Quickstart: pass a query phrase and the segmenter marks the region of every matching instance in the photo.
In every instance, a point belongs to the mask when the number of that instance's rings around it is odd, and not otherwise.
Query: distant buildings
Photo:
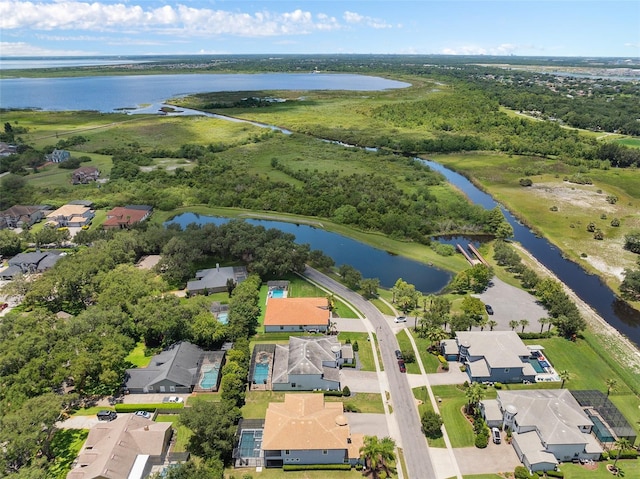
[[[49,207],[44,205],[30,205],[32,206],[15,205],[1,212],[0,213],[0,229],[5,228],[27,228],[44,218],[45,214],[49,209]]]
[[[53,152],[45,156],[46,161],[57,163],[61,163],[70,159],[71,157],[70,152],[65,150],[54,149]]]
[[[95,215],[93,210],[90,207],[83,204],[77,204],[69,203],[55,210],[47,215],[47,223],[53,226],[60,227],[81,227],[90,224]]]
[[[107,213],[107,220],[102,225],[103,228],[108,229],[128,229],[133,225],[146,220],[150,216],[153,209],[151,206],[145,205],[129,205],[122,207],[115,207]]]
[[[0,157],[11,156],[9,155],[16,154],[17,152],[17,146],[9,144],[5,142],[0,142]]]
[[[9,267],[0,272],[0,279],[8,280],[12,279],[19,274],[29,274],[42,272],[53,267],[58,260],[63,256],[59,251],[53,251],[41,252],[40,251],[28,253],[21,253],[8,260]]]
[[[72,173],[72,184],[85,184],[89,183],[98,179],[100,175],[100,171],[95,167],[89,166],[85,166],[77,169]]]

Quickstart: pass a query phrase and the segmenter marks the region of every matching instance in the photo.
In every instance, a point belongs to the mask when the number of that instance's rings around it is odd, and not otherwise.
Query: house
[[[64,150],[54,149],[51,154],[45,155],[46,161],[57,163],[61,163],[70,159],[71,156],[69,151]]]
[[[50,251],[44,252],[36,251],[38,252],[21,253],[8,260],[9,267],[4,270],[0,273],[0,279],[12,279],[19,274],[28,274],[42,272],[53,267],[58,260],[63,256],[59,251]]]
[[[149,476],[152,466],[162,464],[165,458],[172,433],[172,424],[168,422],[157,422],[132,414],[122,414],[113,421],[101,422],[92,427],[71,471],[66,475],[67,479],[140,479]]]
[[[0,219],[7,228],[27,228],[44,218],[45,211],[49,208],[47,206],[39,205],[24,206],[22,205],[15,205],[1,212],[0,213]]]
[[[339,368],[344,362],[353,363],[353,350],[350,344],[341,345],[336,336],[328,336],[324,337],[290,337],[287,345],[276,344],[271,381],[272,389],[278,391],[341,390]]]
[[[0,142],[0,157],[11,156],[9,155],[16,154],[17,152],[17,146],[15,145],[8,144],[5,142]]]
[[[143,205],[128,205],[124,207],[116,207],[106,213],[107,219],[103,224],[102,227],[106,229],[114,228],[123,229],[128,229],[133,225],[141,222],[147,219],[150,215],[153,209],[151,206]]]
[[[461,331],[456,333],[456,341],[458,348],[457,359],[466,366],[466,371],[471,382],[486,382],[521,383],[526,381],[535,382],[536,372],[529,360],[532,353],[522,341],[515,331]],[[451,343],[443,342],[441,346],[442,353],[449,358],[453,357]]]
[[[270,298],[267,302],[264,322],[265,332],[277,332],[281,331],[296,332],[306,331],[319,332],[326,332],[329,328],[331,316],[331,312],[328,308],[328,303],[326,298],[319,298]]]
[[[224,351],[205,351],[195,345],[188,342],[178,342],[153,357],[146,368],[136,368],[126,370],[124,387],[128,393],[190,393],[196,388],[209,391],[217,390],[220,378],[217,373],[221,369],[225,353]]]
[[[47,223],[57,227],[81,227],[90,224],[95,214],[91,208],[83,205],[73,204],[67,204],[46,215]]]
[[[363,444],[363,434],[351,434],[348,421],[344,414],[342,402],[325,402],[322,394],[306,393],[308,394],[285,394],[284,403],[269,403],[266,414],[262,442],[265,467],[281,467],[285,464],[307,465],[314,464],[356,464],[360,457],[359,451]]]
[[[100,172],[97,167],[87,166],[83,166],[73,171],[72,176],[72,184],[86,184],[92,181],[96,181],[100,176]]]
[[[552,470],[561,462],[584,459],[598,460],[603,450],[595,437],[591,434],[594,424],[575,399],[568,389],[545,389],[535,390],[498,391],[497,399],[481,401],[481,410],[489,427],[501,427],[512,431],[512,444],[522,464],[531,471]]]
[[[243,281],[247,278],[248,274],[246,267],[242,266],[237,266],[221,267],[217,263],[215,268],[201,270],[197,271],[195,280],[189,281],[186,288],[188,295],[204,294],[227,291],[227,282],[232,281],[237,284]]]

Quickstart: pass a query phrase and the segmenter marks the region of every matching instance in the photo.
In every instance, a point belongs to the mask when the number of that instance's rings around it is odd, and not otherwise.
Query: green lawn
[[[143,368],[147,366],[151,360],[151,356],[146,356],[145,353],[146,348],[143,342],[139,342],[131,352],[126,356],[125,360],[140,368]]]
[[[104,410],[110,410],[115,411],[115,408],[110,406],[104,407],[106,406],[94,406],[92,407],[79,409],[71,414],[71,416],[85,416],[96,415],[99,411]]]
[[[56,432],[51,445],[55,459],[48,471],[47,478],[64,479],[71,468],[73,462],[77,456],[88,435],[89,430],[79,429],[61,429]]]
[[[423,365],[427,374],[436,373],[440,364],[437,356],[429,352],[428,349],[431,343],[428,339],[419,337],[412,328],[407,328],[405,331],[413,336],[415,342],[419,353],[423,363]]]
[[[363,479],[363,473],[352,468],[350,471],[324,471],[320,470],[314,471],[284,471],[280,468],[263,468],[262,472],[256,473],[255,468],[231,468],[225,471],[225,478],[229,478],[233,477],[238,479],[246,477],[251,477],[257,479],[326,479],[330,477],[332,479]]]
[[[358,356],[360,369],[364,371],[375,371],[375,362],[373,357],[373,353],[370,342],[368,340],[368,334],[361,332],[340,332],[338,335],[338,340],[343,344],[348,338],[352,344],[357,341],[358,345]]]
[[[192,433],[190,429],[180,423],[179,418],[180,416],[176,414],[161,414],[156,417],[155,422],[168,422],[172,423],[172,427],[176,430],[176,440],[174,448],[174,452],[185,452],[188,441]]]
[[[406,329],[399,332],[396,336],[399,346],[400,350],[404,352],[407,351],[415,352],[409,338],[405,332]],[[407,373],[412,374],[420,374],[420,369],[416,358],[415,362],[406,363]]]
[[[586,470],[584,466],[566,463],[561,465],[560,468],[564,473],[565,479],[610,479],[614,477],[606,468],[606,464],[612,464],[614,461],[603,461],[598,463],[598,468],[595,470]],[[624,477],[631,479],[640,477],[640,460],[637,459],[633,460],[622,460],[622,459],[617,462],[617,466],[621,468],[624,473]],[[616,477],[623,477],[621,474]]]

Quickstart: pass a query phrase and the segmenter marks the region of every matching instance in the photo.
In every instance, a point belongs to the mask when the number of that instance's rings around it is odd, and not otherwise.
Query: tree
[[[495,326],[499,325],[498,324],[498,322],[494,320],[488,320],[487,324],[490,328],[490,331],[493,331]]]
[[[571,375],[568,370],[562,370],[558,372],[558,376],[559,376],[562,382],[561,385],[561,389],[563,389],[566,381],[568,381],[571,377]]]
[[[352,266],[347,264],[342,264],[339,268],[338,272],[346,286],[354,290],[359,288],[362,277],[361,273]]]
[[[483,292],[488,286],[493,276],[493,270],[489,267],[481,263],[475,265],[467,271],[470,279],[470,284],[471,288],[474,292],[479,293]]]
[[[467,414],[476,414],[478,404],[484,399],[485,395],[485,391],[481,384],[477,382],[474,382],[469,385],[465,392],[465,396],[467,397]]]
[[[377,297],[378,293],[378,289],[380,285],[380,282],[378,278],[366,278],[361,281],[360,285],[363,291],[365,297],[369,299]]]
[[[426,337],[431,343],[431,348],[438,344],[445,339],[449,338],[449,334],[443,329],[439,327],[432,327],[426,331]]]
[[[617,386],[617,380],[613,378],[609,378],[606,380],[607,392],[607,397],[609,396],[611,392],[616,390]]]
[[[628,439],[624,437],[620,437],[622,438],[618,438],[615,442],[615,445],[617,449],[617,455],[615,460],[614,461],[613,468],[616,469],[617,467],[616,466],[619,459],[623,451],[624,451],[628,450],[632,448],[632,445]]]
[[[543,317],[541,318],[539,318],[538,321],[541,326],[540,333],[544,332],[543,331],[544,325],[549,324],[549,325],[551,324],[551,320],[549,318]]]
[[[485,309],[484,304],[480,299],[473,296],[466,296],[463,300],[461,304],[461,309],[463,313],[475,323],[478,323],[485,313]]]
[[[175,464],[167,468],[161,473],[157,473],[151,476],[154,479],[224,479],[224,464],[218,459],[211,459],[204,461],[200,461],[197,463],[192,460],[186,462]]]
[[[508,324],[512,331],[515,330],[516,326],[517,328],[519,324],[519,321],[515,320],[510,320]]]
[[[624,298],[634,300],[640,299],[640,269],[633,270],[629,269],[625,269],[624,274],[624,279],[620,286],[620,291]]]
[[[574,313],[567,315],[560,315],[554,319],[553,323],[558,330],[558,334],[566,338],[570,338],[586,328],[586,322],[576,309]]]
[[[529,321],[525,319],[523,319],[519,321],[519,325],[522,327],[521,332],[524,333],[524,329],[529,325]]]
[[[22,244],[20,236],[13,231],[8,229],[2,229],[0,232],[0,256],[12,256],[16,255],[22,251]]]
[[[442,436],[442,432],[441,428],[444,423],[440,415],[431,410],[423,412],[421,418],[422,430],[426,437],[434,439]]]
[[[380,470],[383,468],[388,471],[388,463],[395,459],[395,443],[392,438],[386,437],[381,440],[376,436],[365,436],[360,452],[362,458],[366,468],[370,471],[374,479],[380,477]]]
[[[193,432],[188,441],[187,450],[196,455],[205,459],[221,458],[225,465],[230,464],[234,442],[237,422],[241,416],[240,411],[234,404],[226,401],[216,403],[197,402],[180,414],[180,422]]]
[[[624,248],[636,254],[640,254],[640,231],[633,231],[625,236],[625,243]]]

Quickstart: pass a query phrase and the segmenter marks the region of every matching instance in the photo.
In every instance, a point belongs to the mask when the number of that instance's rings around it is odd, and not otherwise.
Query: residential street
[[[407,477],[416,478],[435,479],[436,475],[425,437],[422,431],[417,408],[406,374],[400,373],[394,351],[399,348],[395,336],[384,316],[370,303],[356,293],[312,268],[307,267],[304,275],[316,283],[344,298],[361,311],[371,323],[375,330],[379,343],[385,372],[388,379],[391,404],[398,427],[405,459]]]

